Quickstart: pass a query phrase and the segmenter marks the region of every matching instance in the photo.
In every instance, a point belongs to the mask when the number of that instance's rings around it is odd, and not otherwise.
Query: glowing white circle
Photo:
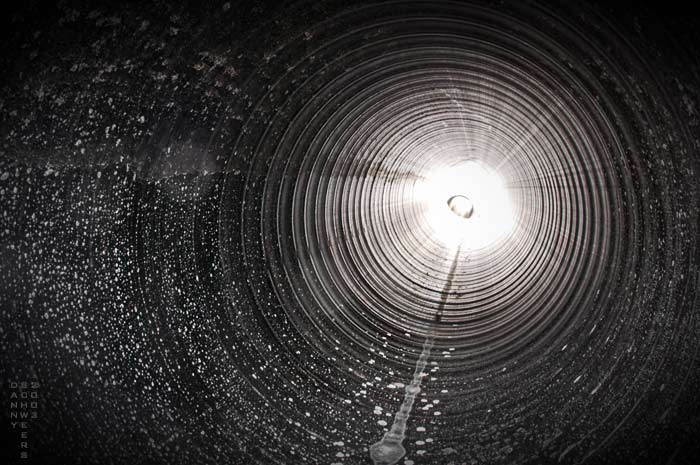
[[[447,246],[456,248],[461,245],[463,249],[478,249],[487,247],[501,240],[512,231],[514,224],[514,216],[510,197],[500,176],[477,160],[470,160],[456,165],[439,169],[428,174],[425,179],[417,184],[415,192],[425,219],[433,237]],[[470,215],[466,214],[469,208],[473,209]],[[457,213],[456,208],[464,214]],[[454,199],[451,205],[448,201]]]

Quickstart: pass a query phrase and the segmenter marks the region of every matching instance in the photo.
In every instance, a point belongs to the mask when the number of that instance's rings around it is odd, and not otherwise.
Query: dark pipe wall
[[[3,16],[0,106],[0,372],[5,463],[95,463],[372,464],[369,449],[390,428],[428,340],[432,341],[424,377],[407,423],[402,464],[570,464],[697,463],[700,425],[699,203],[699,106],[698,19],[664,4],[651,7],[529,2],[325,2],[243,2],[91,4],[19,4]],[[512,199],[516,228],[486,248],[460,249],[452,274],[454,252],[432,236],[418,187],[438,168],[447,168],[466,157],[497,167]],[[36,406],[13,406],[14,394],[36,395]],[[35,414],[22,429],[16,415]]]

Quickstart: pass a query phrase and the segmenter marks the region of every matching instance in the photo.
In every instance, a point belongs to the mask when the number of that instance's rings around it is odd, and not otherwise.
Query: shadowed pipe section
[[[435,329],[440,324],[453,282],[461,249],[461,244],[457,250],[442,293],[443,297],[438,307],[432,327],[424,342],[421,353],[417,361],[411,382],[405,389],[405,396],[400,408],[396,414],[391,428],[380,441],[370,446],[370,456],[375,465],[394,465],[407,453],[402,444],[405,437],[407,422],[416,397],[421,391],[422,378],[427,376],[425,369],[433,347],[436,333]]]

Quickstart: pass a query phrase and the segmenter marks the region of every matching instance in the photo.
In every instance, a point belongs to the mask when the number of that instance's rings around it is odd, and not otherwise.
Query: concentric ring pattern
[[[292,379],[312,380],[332,407],[335,421],[368,422],[377,441],[389,425],[425,340],[434,332],[430,374],[412,421],[426,434],[408,434],[415,450],[408,461],[431,455],[426,464],[482,455],[490,460],[525,460],[535,441],[549,442],[568,428],[584,439],[556,456],[593,454],[631,408],[629,401],[652,380],[639,380],[628,370],[621,385],[605,387],[623,359],[643,370],[669,348],[652,337],[639,346],[627,337],[625,327],[654,324],[644,310],[640,274],[671,252],[662,244],[651,254],[649,241],[675,241],[659,214],[677,207],[658,182],[664,168],[641,158],[637,131],[647,109],[621,101],[612,86],[632,86],[621,64],[582,31],[542,9],[536,22],[519,11],[498,11],[482,6],[457,4],[392,3],[358,8],[318,25],[284,45],[284,69],[278,64],[269,86],[260,94],[230,162],[237,167],[243,158],[245,181],[229,176],[222,199],[221,240],[229,269],[245,268],[250,277],[255,307],[278,342],[269,353],[290,357]],[[479,162],[500,175],[513,207],[514,227],[484,246],[456,248],[439,240],[420,187],[436,172],[451,170],[466,162]],[[453,260],[458,262],[449,295],[443,292]],[[492,425],[493,443],[486,447],[478,435]],[[292,360],[300,353],[315,361],[307,365]],[[436,322],[437,308],[444,301],[443,316]],[[570,393],[553,399],[554,389]],[[347,398],[352,408],[336,407]],[[241,216],[241,223],[232,225],[228,219]],[[305,44],[313,36],[313,49]]]
[[[207,2],[192,8],[157,0],[119,7],[62,4],[46,12],[30,1],[22,14],[8,16],[19,32],[6,28],[8,55],[0,58],[6,77],[0,90],[0,388],[5,399],[14,388],[4,380],[38,382],[38,417],[31,422],[29,448],[37,462],[215,464],[579,464],[696,463],[700,405],[699,230],[700,70],[697,20],[649,17],[641,6],[618,15],[600,2],[383,1]],[[455,215],[448,201],[459,195],[474,211],[466,217]]]

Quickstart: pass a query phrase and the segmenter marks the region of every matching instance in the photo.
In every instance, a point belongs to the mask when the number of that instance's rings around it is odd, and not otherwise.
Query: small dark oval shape
[[[447,204],[452,211],[452,212],[461,217],[467,219],[472,216],[474,211],[474,207],[472,201],[468,198],[462,195],[456,195],[451,197],[447,200]]]

